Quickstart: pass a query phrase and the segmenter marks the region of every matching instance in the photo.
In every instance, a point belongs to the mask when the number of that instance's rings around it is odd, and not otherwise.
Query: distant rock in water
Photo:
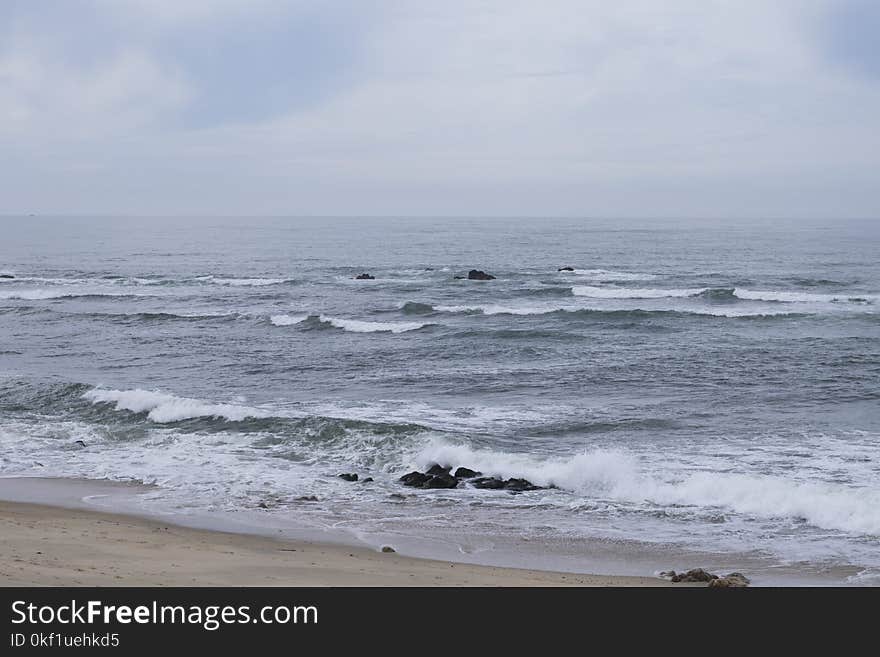
[[[355,280],[375,280],[375,276],[372,275],[367,273],[362,273],[355,276]]]
[[[486,281],[491,280],[495,280],[496,277],[485,272],[481,270],[471,269],[468,274],[468,280],[481,280]]]
[[[480,476],[483,473],[464,467],[458,467],[453,475],[457,478],[463,478],[468,479]]]
[[[358,481],[359,477],[356,473],[343,473],[338,475],[338,477],[346,481],[353,482]]]
[[[573,272],[575,271],[573,267],[569,266],[563,266],[565,267],[561,267],[556,271],[561,272]]]
[[[0,274],[0,279],[14,279],[15,277],[14,275],[8,274]]]

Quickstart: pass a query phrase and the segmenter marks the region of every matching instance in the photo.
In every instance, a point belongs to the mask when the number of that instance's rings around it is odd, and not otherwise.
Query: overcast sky
[[[870,0],[442,0],[359,0],[319,2],[271,0],[0,0],[0,213],[706,216],[880,216],[880,3]]]

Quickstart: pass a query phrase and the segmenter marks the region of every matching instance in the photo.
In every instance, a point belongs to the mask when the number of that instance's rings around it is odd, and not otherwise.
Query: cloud
[[[131,212],[565,214],[868,214],[880,211],[878,195],[880,96],[870,75],[840,75],[841,56],[828,46],[826,25],[829,2],[629,1],[557,0],[548,3],[450,0],[444,3],[375,1],[369,3],[80,1],[80,9],[90,20],[73,21],[65,39],[53,39],[53,22],[20,12],[14,39],[0,37],[1,141],[21,151],[26,136],[40,146],[2,192],[32,208],[28,170],[51,180],[66,175],[63,191],[42,207]],[[102,190],[99,202],[76,187]],[[71,135],[79,135],[80,147],[69,145]]]

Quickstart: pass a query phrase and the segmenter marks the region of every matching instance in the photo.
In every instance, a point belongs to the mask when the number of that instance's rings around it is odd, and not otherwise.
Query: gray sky
[[[320,2],[264,0],[2,0],[0,14],[0,213],[524,215],[647,216],[880,216],[880,3],[864,0],[531,0],[360,0]]]

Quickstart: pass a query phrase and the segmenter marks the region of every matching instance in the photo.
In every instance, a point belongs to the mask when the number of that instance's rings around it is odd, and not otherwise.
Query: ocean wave
[[[521,316],[557,314],[578,317],[636,318],[659,317],[680,317],[697,316],[754,319],[785,316],[797,316],[805,313],[783,309],[765,309],[758,311],[726,307],[694,306],[663,308],[613,308],[577,305],[555,306],[505,306],[489,304],[485,305],[477,304],[473,305],[447,306],[435,306],[434,309],[439,312],[491,315],[514,315]]]
[[[417,302],[404,302],[399,309],[405,314],[413,314],[417,315],[424,314],[429,314],[435,312],[435,308],[429,304]]]
[[[625,452],[597,450],[562,458],[540,459],[528,454],[503,453],[434,441],[419,451],[413,460],[422,469],[434,463],[474,468],[489,476],[525,478],[541,486],[554,486],[589,497],[628,503],[709,508],[725,508],[737,513],[760,518],[788,518],[804,521],[816,527],[863,535],[880,536],[880,490],[817,482],[798,482],[778,476],[742,474],[723,472],[700,472],[667,479],[645,472],[637,458]]]
[[[194,279],[203,282],[208,282],[219,285],[237,287],[258,287],[278,285],[292,282],[292,279],[286,278],[227,278],[211,276],[198,277]]]
[[[309,317],[309,315],[303,315],[293,316],[285,314],[281,314],[277,315],[274,315],[269,318],[270,323],[276,326],[291,326],[306,321]]]
[[[573,286],[570,291],[575,296],[610,299],[646,299],[669,298],[683,298],[696,296],[705,292],[706,288],[684,289],[635,289],[611,287],[581,286]]]
[[[201,417],[218,418],[233,421],[241,421],[246,419],[270,417],[271,414],[264,410],[235,404],[219,404],[206,402],[201,400],[176,396],[171,394],[140,389],[123,390],[93,389],[85,392],[81,397],[95,404],[113,404],[116,411],[126,410],[135,413],[147,413],[147,419],[157,423],[169,423]]]
[[[421,329],[432,324],[424,322],[374,322],[359,320],[339,318],[321,315],[317,318],[321,323],[329,325],[346,331],[360,333],[389,332],[397,334],[410,331]]]
[[[847,303],[870,304],[876,301],[876,297],[871,295],[851,294],[820,294],[795,291],[759,291],[740,288],[735,288],[733,293],[737,298],[747,300],[789,303]]]
[[[870,304],[876,299],[871,296],[852,294],[848,295],[840,294],[819,294],[796,291],[759,291],[740,288],[688,288],[680,289],[607,287],[591,286],[572,286],[571,291],[574,296],[604,299],[651,299],[674,298],[700,298],[712,301],[761,301],[775,303],[847,303]]]
[[[113,298],[153,296],[154,295],[137,294],[122,292],[72,291],[45,289],[33,289],[26,290],[0,291],[0,299],[7,300],[45,300],[71,298]]]
[[[648,273],[617,271],[601,269],[574,269],[574,272],[558,272],[561,274],[571,274],[592,279],[599,282],[629,281],[652,280],[656,279],[657,275]]]

